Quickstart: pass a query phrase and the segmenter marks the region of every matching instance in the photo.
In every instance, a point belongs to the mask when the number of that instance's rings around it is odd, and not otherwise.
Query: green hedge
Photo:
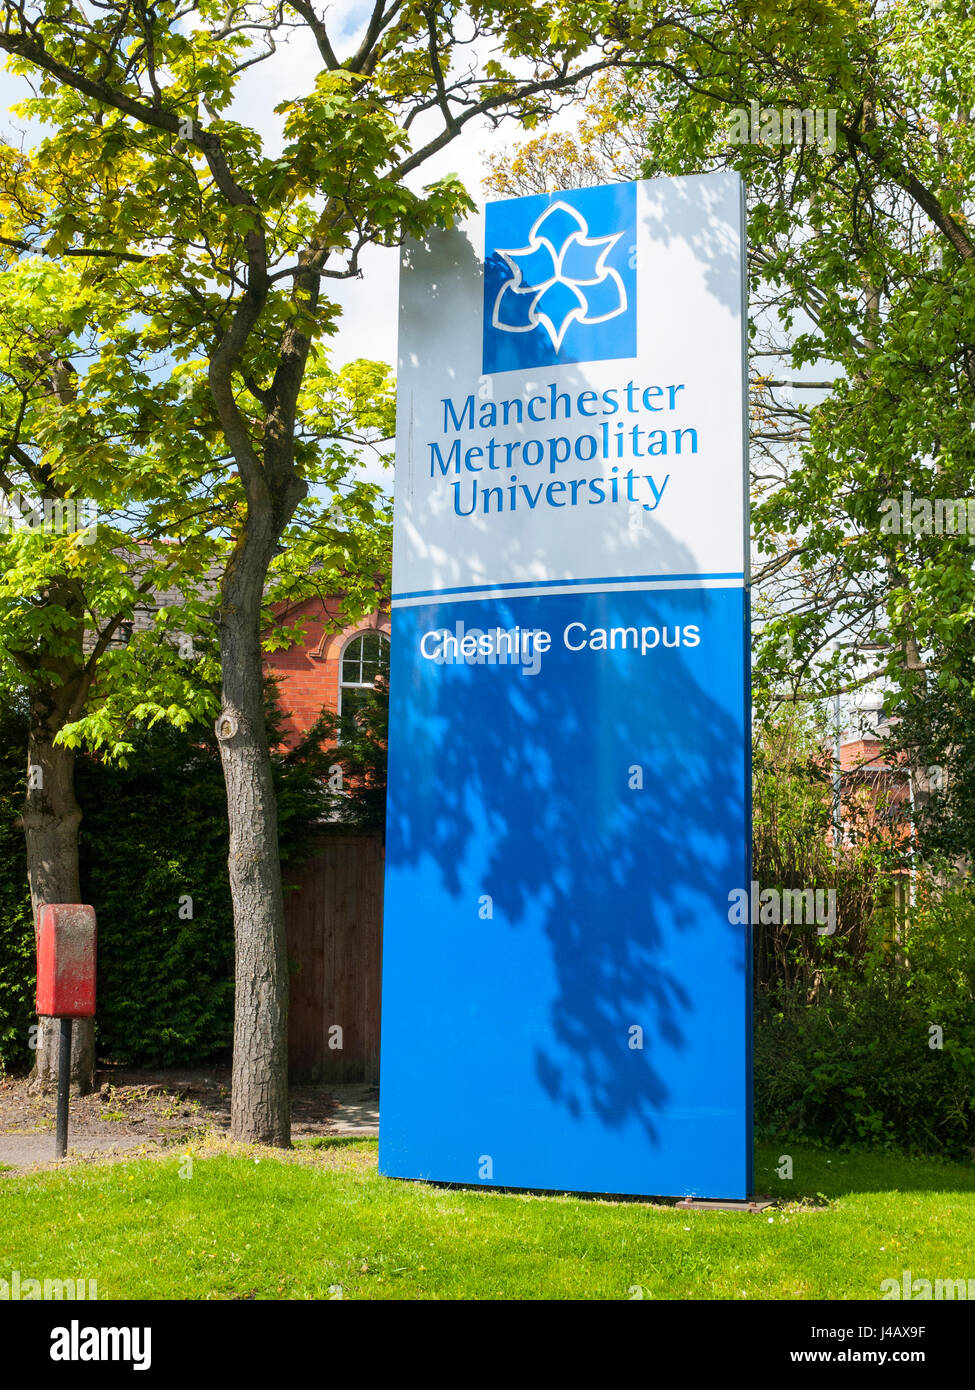
[[[131,1065],[188,1065],[229,1058],[232,1036],[233,994],[233,920],[226,866],[228,849],[224,781],[212,730],[204,727],[181,732],[163,725],[135,734],[127,768],[108,766],[88,756],[78,756],[75,787],[83,812],[80,853],[83,900],[95,906],[99,925],[97,1043],[99,1059]],[[22,797],[26,741],[26,716],[16,704],[0,716],[0,911],[0,1066],[18,1068],[30,1066],[29,1029],[34,1021],[34,946],[22,830],[16,823]],[[328,760],[307,746],[275,761],[282,861],[287,864],[300,860],[325,801],[320,777]]]
[[[141,737],[136,754],[124,770],[80,759],[76,778],[77,796],[84,810],[81,840],[82,897],[96,906],[99,930],[97,1050],[100,1058],[129,1064],[154,1063],[165,1065],[201,1063],[229,1055],[232,1036],[233,988],[233,920],[227,872],[226,800],[219,758],[208,744],[198,749],[174,730],[160,726]]]
[[[26,856],[23,830],[19,822],[22,807],[27,758],[27,714],[22,702],[17,701],[0,711],[0,1067],[29,1060],[29,1029],[36,1021],[34,1010],[35,967],[33,923],[27,881]]]
[[[878,914],[871,926],[871,948],[861,968],[841,958],[825,965],[827,983],[816,1004],[809,1004],[802,990],[781,990],[758,1000],[755,1036],[756,1119],[761,1137],[792,1136],[836,1146],[862,1143],[970,1159],[975,1141],[975,898],[970,890],[920,896],[897,946],[892,945],[892,924]]]

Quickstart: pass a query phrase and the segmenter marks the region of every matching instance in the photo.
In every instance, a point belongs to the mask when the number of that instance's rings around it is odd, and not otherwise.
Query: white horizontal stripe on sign
[[[392,608],[404,608],[441,603],[456,603],[490,599],[636,591],[718,589],[743,589],[745,585],[743,577],[732,578],[668,579],[645,581],[632,580],[616,581],[609,584],[604,580],[572,585],[572,587],[542,585],[530,588],[486,588],[473,591],[453,592],[448,591],[414,596],[392,597]]]

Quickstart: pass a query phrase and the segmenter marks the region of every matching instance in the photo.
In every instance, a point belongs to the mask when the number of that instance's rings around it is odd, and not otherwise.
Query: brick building
[[[885,756],[882,740],[868,733],[847,738],[841,746],[842,795],[845,803],[855,803],[871,826],[880,827],[893,839],[898,840],[909,837],[911,813],[911,786],[907,764],[892,765]]]
[[[379,836],[336,833],[336,827],[324,826],[313,853],[291,879],[285,897],[286,936],[291,968],[289,1011],[289,1069],[293,1080],[374,1083],[378,1081],[384,854]],[[289,648],[266,654],[265,668],[277,681],[286,744],[292,745],[312,727],[324,707],[336,714],[347,712],[372,684],[380,664],[388,660],[390,625],[389,610],[374,612],[338,631],[340,601],[314,597],[277,610],[278,625],[301,626],[303,636]]]
[[[380,661],[388,660],[390,625],[388,605],[337,631],[335,625],[341,621],[341,599],[313,597],[275,608],[277,625],[301,627],[305,636],[289,648],[265,654],[264,670],[277,679],[286,745],[291,746],[312,726],[324,707],[338,714],[355,702],[355,688],[370,688]],[[183,595],[177,590],[156,590],[136,606],[132,620],[121,623],[111,646],[126,646],[134,633],[152,628],[158,609],[179,604]],[[201,593],[217,602],[221,569],[216,566],[203,582]],[[90,630],[85,633],[85,650],[90,652],[97,641],[97,632]],[[132,553],[133,570],[138,569],[138,551]]]
[[[265,668],[277,681],[287,743],[292,745],[312,726],[324,707],[337,714],[350,711],[359,691],[371,688],[380,662],[388,658],[390,626],[389,612],[378,611],[365,616],[359,622],[335,632],[335,623],[339,620],[340,600],[314,597],[281,608],[276,615],[279,625],[301,626],[305,637],[288,649],[265,655]]]

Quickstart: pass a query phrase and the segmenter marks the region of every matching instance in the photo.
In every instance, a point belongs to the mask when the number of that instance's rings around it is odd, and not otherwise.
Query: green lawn
[[[69,1170],[0,1180],[0,1277],[95,1278],[100,1298],[327,1298],[335,1285],[351,1298],[510,1298],[627,1299],[637,1290],[652,1298],[880,1298],[882,1281],[910,1269],[914,1278],[975,1278],[975,1167],[877,1154],[824,1154],[790,1145],[758,1148],[756,1188],[788,1199],[772,1216],[689,1212],[640,1203],[446,1189],[378,1177],[375,1140],[306,1146],[282,1162],[263,1149],[258,1156],[197,1147],[190,1178],[183,1155],[123,1163],[83,1164]],[[774,1168],[784,1148],[793,1156],[795,1181],[782,1182]]]

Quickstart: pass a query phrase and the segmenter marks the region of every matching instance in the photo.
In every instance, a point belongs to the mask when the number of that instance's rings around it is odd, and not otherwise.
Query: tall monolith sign
[[[491,1186],[743,1199],[751,1193],[750,941],[747,927],[729,921],[729,894],[750,884],[749,711],[743,193],[736,175],[712,174],[596,187],[493,202],[467,224],[404,247],[401,268],[381,1079],[380,1170],[387,1175]]]

